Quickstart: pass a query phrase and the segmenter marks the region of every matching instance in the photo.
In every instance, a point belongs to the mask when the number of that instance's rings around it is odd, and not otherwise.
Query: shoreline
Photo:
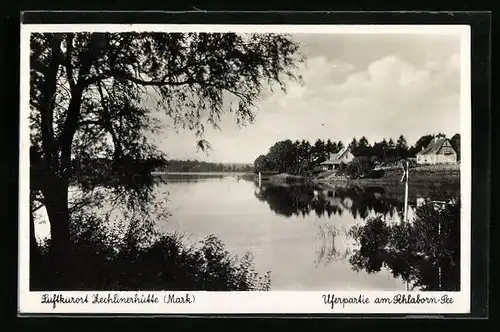
[[[343,185],[400,185],[401,183],[400,179],[342,179],[328,180],[318,179],[314,179],[313,183],[320,185],[329,185],[327,186]],[[414,179],[409,181],[410,184],[423,185],[427,185],[445,183],[460,184],[460,177],[454,177],[442,178],[444,177],[434,178],[429,177],[425,178]]]
[[[312,177],[306,177],[284,173],[274,175],[263,181],[264,182],[274,184],[301,184],[324,185],[395,185],[401,183],[402,171],[398,168],[387,169],[382,177],[376,178],[369,178],[351,179],[344,176],[339,176],[331,175],[326,177],[324,172]],[[435,183],[460,183],[460,169],[459,165],[423,165],[410,169],[410,183],[425,185]],[[240,179],[254,181],[258,180],[258,173],[248,172],[156,172],[152,176],[171,180],[195,178],[219,178],[230,176],[236,176]]]
[[[268,181],[278,183],[310,183],[322,185],[393,185],[401,183],[402,172],[400,168],[386,169],[385,172],[380,178],[367,178],[351,179],[344,176],[326,175],[324,171],[316,176],[308,178],[284,173],[276,176],[272,176]],[[423,165],[410,169],[410,183],[425,185],[425,184],[442,183],[460,183],[460,165],[456,164],[454,165]]]

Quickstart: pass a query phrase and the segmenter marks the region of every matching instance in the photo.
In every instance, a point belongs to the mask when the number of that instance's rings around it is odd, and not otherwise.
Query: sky
[[[210,142],[212,149],[206,152],[198,151],[195,146],[196,140],[195,134],[185,130],[165,132],[152,138],[170,159],[194,159],[213,162],[252,163],[259,154],[265,154],[275,142],[286,139],[315,141],[319,139],[349,143],[353,137],[366,137],[371,144],[384,138],[396,140],[402,133],[410,146],[422,135],[442,132],[450,137],[460,131],[460,36],[447,35],[359,34],[295,34],[292,38],[300,44],[300,52],[307,56],[300,68],[304,84],[289,82],[286,95],[280,91],[262,96],[256,103],[258,111],[254,123],[241,128],[236,125],[233,115],[229,113],[222,117],[219,130],[206,126],[205,138]]]

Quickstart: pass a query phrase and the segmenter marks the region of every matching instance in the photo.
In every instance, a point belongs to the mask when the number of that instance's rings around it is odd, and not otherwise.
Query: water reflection
[[[366,219],[371,213],[382,214],[382,215],[392,217],[402,209],[404,202],[392,197],[385,196],[385,189],[381,187],[362,187],[358,186],[340,187],[325,189],[320,187],[306,186],[283,186],[265,185],[255,192],[255,196],[260,200],[268,203],[271,210],[281,215],[288,217],[295,215],[299,215],[306,216],[313,212],[319,217],[326,215],[331,218],[334,215],[342,216],[343,213],[348,212],[355,218]]]
[[[315,248],[316,256],[315,265],[318,266],[321,264],[326,265],[339,261],[344,261],[348,259],[351,253],[350,247],[341,248],[338,243],[341,238],[345,238],[348,233],[346,230],[330,223],[318,223],[317,226],[318,230],[315,241]]]
[[[215,179],[221,180],[232,179],[238,181],[244,177],[246,173],[218,172],[188,172],[190,173],[172,172],[164,173],[160,172],[155,174],[154,181],[159,182],[165,183],[180,182],[189,182],[212,181]]]
[[[354,226],[351,230],[351,234],[360,246],[348,260],[355,270],[364,270],[370,273],[379,272],[383,266],[389,269],[394,277],[398,277],[407,282],[410,287],[428,291],[460,291],[460,204],[458,200],[443,207],[430,204],[419,206],[416,211],[416,218],[411,222],[406,223],[388,224],[386,220],[380,217],[368,219],[364,226]]]
[[[326,217],[333,221],[329,223],[318,223],[315,244],[316,264],[327,264],[340,260],[348,261],[355,271],[363,270],[369,274],[378,273],[384,268],[390,271],[395,278],[401,279],[407,283],[409,289],[433,291],[458,291],[460,283],[460,212],[457,184],[415,187],[410,191],[409,204],[413,216],[408,223],[400,222],[404,204],[404,189],[393,187],[376,187],[344,186],[323,188],[319,186],[305,186],[301,185],[281,186],[266,184],[256,190],[255,195],[259,200],[267,203],[272,211],[286,217],[314,215],[318,218]],[[346,228],[341,226],[339,217],[348,212],[354,219],[361,221],[356,225]],[[341,236],[344,241],[351,241],[354,245],[347,245],[342,250],[337,244]]]

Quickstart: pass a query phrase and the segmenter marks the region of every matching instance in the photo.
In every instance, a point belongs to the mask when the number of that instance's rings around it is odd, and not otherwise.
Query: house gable
[[[442,163],[457,162],[457,154],[450,142],[448,138],[441,138],[437,139],[433,139],[428,146],[419,153],[417,153],[417,163],[429,163],[433,164],[438,163]]]
[[[346,149],[339,157],[338,159],[343,160],[341,161],[346,160],[351,160],[355,157],[354,156],[350,151]]]
[[[326,161],[321,164],[339,164],[343,162],[344,163],[349,163],[354,157],[348,148],[345,148],[335,154],[330,154],[329,159]]]
[[[416,154],[419,155],[438,155],[436,154],[445,155],[449,155],[456,154],[456,152],[447,138],[440,138],[438,139],[433,139],[426,148]]]
[[[436,152],[436,154],[445,155],[456,155],[456,152],[452,146],[448,139],[446,139],[441,145]]]

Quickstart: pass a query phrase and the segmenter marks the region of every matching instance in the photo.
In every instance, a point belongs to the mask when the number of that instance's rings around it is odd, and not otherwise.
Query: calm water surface
[[[166,230],[187,234],[193,240],[200,240],[213,233],[224,242],[227,250],[240,256],[250,250],[254,256],[256,268],[261,274],[271,270],[271,290],[406,290],[406,283],[400,279],[393,277],[391,272],[384,268],[378,273],[368,273],[364,271],[354,271],[348,259],[356,247],[355,242],[347,233],[354,224],[363,225],[367,217],[381,215],[389,222],[398,220],[403,207],[404,185],[391,188],[342,187],[326,190],[317,188],[298,186],[284,187],[265,184],[260,188],[252,181],[239,180],[233,177],[191,180],[176,180],[163,184],[169,191],[169,210],[171,217],[160,226]],[[418,198],[425,198],[433,194],[427,189],[411,188],[409,217],[413,215],[415,205]]]

